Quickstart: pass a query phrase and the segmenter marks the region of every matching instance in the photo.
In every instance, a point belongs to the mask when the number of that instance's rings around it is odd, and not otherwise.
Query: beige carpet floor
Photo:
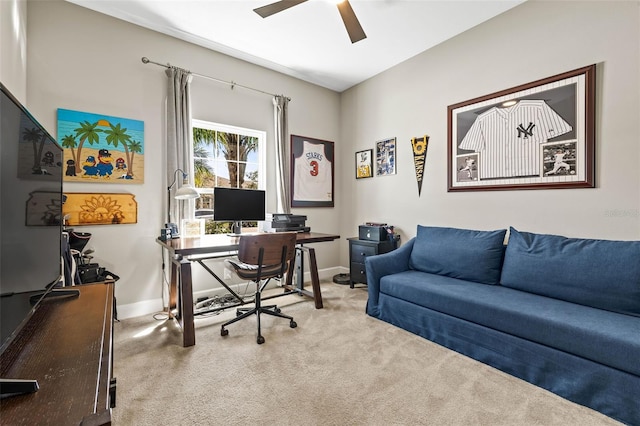
[[[287,320],[263,316],[264,345],[255,342],[256,318],[246,319],[229,327],[229,336],[220,337],[220,323],[235,314],[229,311],[217,316],[198,317],[196,321],[196,347],[181,348],[181,335],[175,323],[150,316],[124,320],[115,325],[115,375],[117,379],[117,407],[112,411],[115,425],[328,425],[615,425],[619,423],[597,412],[574,403],[365,314],[366,287],[356,288],[325,281],[322,285],[324,309],[316,310],[311,299],[293,295],[275,299],[285,313],[293,315],[299,327],[291,329]]]

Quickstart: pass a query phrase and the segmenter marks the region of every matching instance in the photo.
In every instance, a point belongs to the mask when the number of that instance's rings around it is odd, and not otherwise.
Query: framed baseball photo
[[[448,111],[448,191],[541,189],[584,188],[594,187],[595,139],[595,64],[585,67],[449,106]]]
[[[390,138],[376,142],[376,175],[379,176],[392,175],[396,174],[396,138]]]
[[[334,207],[334,143],[307,137],[291,135],[291,207]]]
[[[359,151],[355,154],[356,175],[356,179],[369,178],[373,177],[373,171],[372,158],[373,152],[372,148],[367,150]]]

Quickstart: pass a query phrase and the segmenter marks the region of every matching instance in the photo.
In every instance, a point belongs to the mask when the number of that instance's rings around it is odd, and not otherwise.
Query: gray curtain
[[[290,180],[290,164],[288,133],[288,111],[287,111],[289,99],[282,95],[273,97],[274,113],[275,135],[276,161],[276,177],[277,213],[291,213]]]
[[[195,200],[177,200],[173,198],[176,190],[183,185],[183,176],[179,171],[176,175],[176,170],[181,169],[188,174],[188,181],[193,185],[193,161],[190,86],[193,75],[188,71],[175,67],[171,67],[166,70],[168,81],[166,148],[167,158],[166,167],[167,184],[165,188],[169,187],[177,174],[177,180],[169,195],[171,208],[171,221],[180,226],[182,219],[189,219],[194,218]]]

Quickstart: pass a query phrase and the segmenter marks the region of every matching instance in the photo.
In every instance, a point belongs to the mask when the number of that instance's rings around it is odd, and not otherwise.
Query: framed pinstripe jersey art
[[[575,188],[594,187],[595,137],[595,64],[582,68],[453,105],[448,107],[448,191],[538,189]]]
[[[334,143],[306,137],[291,135],[291,207],[334,207]]]

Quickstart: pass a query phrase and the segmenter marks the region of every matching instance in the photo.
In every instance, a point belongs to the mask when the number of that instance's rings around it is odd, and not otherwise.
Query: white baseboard
[[[118,315],[118,319],[125,319],[158,313],[163,311],[163,300],[159,298],[127,304],[117,306]],[[349,269],[342,267],[333,267],[320,270],[318,272],[320,280],[331,280],[334,275],[341,273],[348,273]],[[217,295],[221,295],[227,292],[223,287],[217,287],[201,291],[194,293],[194,301],[201,297],[211,297]],[[305,273],[305,288],[310,286],[310,272]],[[240,288],[244,289],[245,283],[230,287],[236,292]]]

